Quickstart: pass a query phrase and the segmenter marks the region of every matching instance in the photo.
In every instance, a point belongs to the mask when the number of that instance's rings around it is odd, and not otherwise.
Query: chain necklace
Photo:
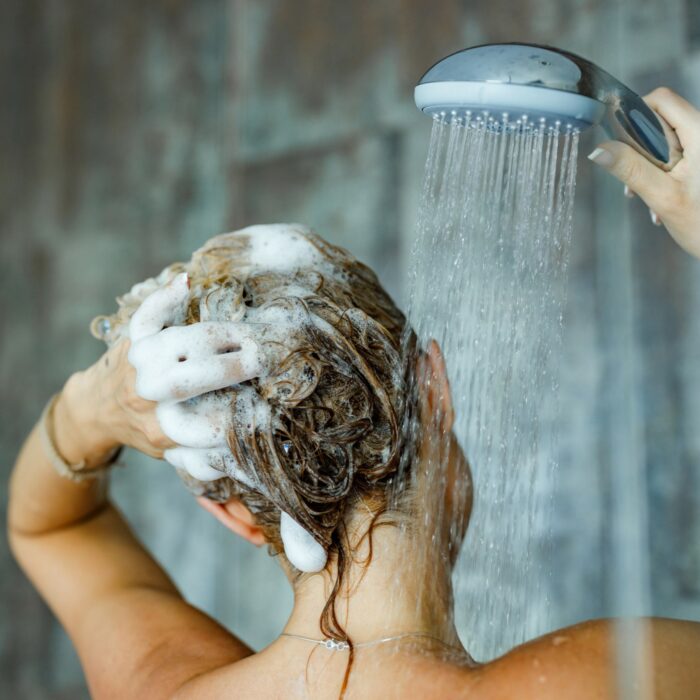
[[[410,637],[419,637],[431,639],[446,647],[464,654],[467,653],[462,649],[451,645],[438,638],[426,633],[420,632],[410,632],[382,638],[361,643],[353,644],[353,649],[363,648]],[[323,639],[316,639],[296,634],[283,632],[280,636],[294,638],[320,645],[329,650],[336,651],[345,651],[350,649],[348,642],[331,638]]]

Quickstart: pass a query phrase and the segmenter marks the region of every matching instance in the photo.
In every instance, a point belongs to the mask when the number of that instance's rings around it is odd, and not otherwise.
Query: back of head
[[[170,264],[159,276],[136,285],[128,294],[118,298],[119,312],[93,320],[93,333],[111,345],[125,335],[128,321],[145,297],[184,270],[189,274],[191,292],[187,324],[207,319],[283,325],[285,334],[262,339],[276,359],[260,377],[216,392],[229,399],[234,414],[226,440],[237,469],[209,482],[196,479],[184,469],[177,470],[190,491],[221,502],[236,496],[251,510],[275,553],[284,553],[280,531],[280,513],[287,513],[302,526],[338,565],[338,577],[348,556],[347,520],[361,499],[378,515],[390,506],[402,457],[402,426],[416,407],[406,383],[401,348],[406,321],[372,271],[344,250],[332,245],[302,225],[283,224],[252,227],[214,237],[193,253],[190,262]]]

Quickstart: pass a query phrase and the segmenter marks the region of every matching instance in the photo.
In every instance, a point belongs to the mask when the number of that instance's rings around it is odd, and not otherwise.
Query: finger
[[[168,328],[157,336],[158,340],[153,342],[161,344],[158,353],[166,353],[173,357],[191,359],[207,359],[211,356],[240,351],[243,343],[261,335],[261,331],[257,328],[253,329],[250,325],[238,322],[200,322],[188,326]],[[267,324],[260,324],[267,330]]]
[[[159,403],[156,409],[157,419],[164,434],[181,446],[199,448],[227,446],[226,435],[232,424],[233,404],[231,396],[209,393],[181,402],[167,402]]]
[[[200,360],[183,362],[166,369],[160,374],[150,372],[142,376],[137,376],[136,387],[138,393],[145,398],[155,401],[184,401],[200,394],[229,387],[254,378],[261,374],[261,366],[253,353],[233,353]]]
[[[324,568],[327,560],[327,555],[323,546],[315,540],[311,534],[289,515],[283,511],[280,520],[280,535],[284,546],[285,554],[290,563],[302,572],[318,572]]]
[[[168,327],[155,334],[145,337],[133,344],[129,351],[128,359],[136,367],[151,363],[162,367],[163,363],[175,363],[193,359],[206,359],[212,356],[241,351],[243,342],[253,340],[257,337],[262,337],[264,331],[270,328],[268,324],[260,324],[254,328],[244,323],[228,322],[200,322],[185,326]]]
[[[631,199],[635,197],[635,193],[630,189],[628,185],[624,184],[624,196]]]
[[[667,121],[670,126],[676,131],[684,147],[693,139],[700,123],[700,111],[678,94],[666,87],[659,87],[648,94],[643,98],[648,105]]]
[[[651,219],[653,224],[657,226],[662,226],[663,224],[662,220],[661,219],[658,214],[651,209],[649,209]]]
[[[191,476],[200,481],[213,481],[227,476],[251,488],[256,488],[255,483],[240,467],[228,447],[220,447],[205,449],[199,449],[191,447],[175,447],[163,453],[163,459],[179,469],[183,469]]]
[[[624,183],[644,200],[646,204],[658,212],[665,213],[677,198],[679,183],[628,145],[615,141],[610,141],[601,144],[587,157],[605,169]]]
[[[177,468],[184,470],[194,478],[201,481],[210,481],[219,479],[227,476],[236,480],[249,487],[254,488],[254,483],[240,467],[228,448],[218,448],[202,449],[183,447],[177,447],[164,451],[163,458]]]
[[[201,481],[210,481],[217,480],[226,476],[223,466],[223,459],[217,459],[207,450],[197,450],[190,448],[177,447],[164,451],[163,458],[176,468],[183,469],[194,478]]]
[[[186,334],[189,329],[197,330],[196,326],[218,324],[197,324],[186,327],[165,329],[156,335],[142,339],[131,348],[128,358],[137,371],[135,386],[136,393],[143,398],[153,401],[185,400],[198,395],[237,384],[260,375],[264,366],[258,344],[235,324],[219,324],[230,327],[226,333],[228,341],[224,342],[222,333],[214,334],[203,340],[201,334]],[[193,337],[193,343],[183,342],[183,337]],[[173,333],[177,337],[171,342]]]
[[[187,303],[189,296],[189,283],[187,273],[181,273],[174,278],[166,285],[150,294],[133,315],[129,324],[129,335],[132,343],[146,337],[157,333],[162,330],[164,326],[184,323],[187,311]]]

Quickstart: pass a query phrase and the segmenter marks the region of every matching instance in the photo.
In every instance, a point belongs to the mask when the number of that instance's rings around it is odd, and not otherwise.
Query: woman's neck
[[[407,535],[394,526],[378,526],[372,533],[372,556],[370,564],[365,564],[369,554],[369,538],[365,538],[346,564],[343,587],[336,598],[335,608],[338,621],[352,642],[359,643],[408,632],[426,633],[452,645],[459,644],[453,621],[450,572],[444,569],[426,549],[411,544]],[[334,567],[330,574],[325,572],[303,578],[295,585],[295,600],[292,613],[283,632],[320,639],[325,637],[320,628],[321,615],[332,590],[336,572]]]

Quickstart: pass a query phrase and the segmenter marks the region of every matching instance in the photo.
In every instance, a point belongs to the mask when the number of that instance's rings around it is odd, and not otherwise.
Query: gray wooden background
[[[642,92],[664,82],[700,104],[700,4],[695,0],[519,0],[376,0],[351,3],[319,0],[122,0],[5,0],[0,5],[0,274],[1,500],[4,508],[7,476],[19,446],[49,396],[74,371],[95,361],[103,349],[87,332],[91,317],[114,307],[114,297],[219,232],[256,222],[305,221],[373,266],[392,293],[401,300],[429,126],[412,105],[413,83],[434,60],[463,46],[491,41],[526,40],[558,45],[588,56]],[[649,561],[653,613],[700,618],[700,267],[654,227],[639,202],[625,202],[618,185],[581,159],[562,377],[562,410],[555,420],[562,439],[552,539],[547,546],[552,622],[561,625],[618,610],[611,585],[616,565],[610,534],[620,494],[619,477],[640,476],[650,523],[641,536]],[[115,480],[115,496],[142,537],[190,599],[218,617],[248,643],[260,647],[279,633],[292,598],[276,565],[263,553],[237,541],[195,505],[167,466],[130,453],[130,469]],[[10,557],[5,539],[0,537],[0,697],[74,699],[88,696],[69,641]],[[596,142],[588,133],[581,144],[585,155]]]

